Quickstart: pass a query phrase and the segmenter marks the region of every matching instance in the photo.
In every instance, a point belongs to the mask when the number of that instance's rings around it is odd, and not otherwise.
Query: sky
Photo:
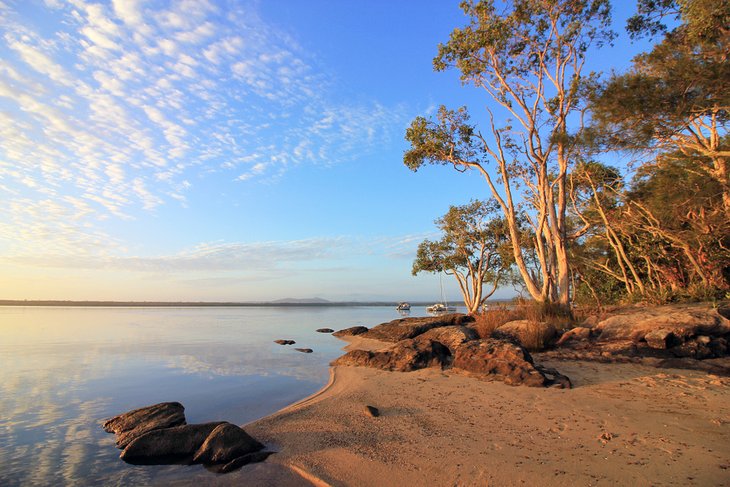
[[[438,237],[433,221],[454,205],[489,196],[487,186],[475,173],[459,173],[447,167],[426,167],[414,173],[402,164],[405,130],[415,116],[433,114],[439,105],[469,105],[477,123],[485,117],[479,108],[490,102],[481,92],[461,85],[456,72],[436,73],[431,65],[438,46],[454,28],[467,23],[456,0],[259,0],[113,0],[107,3],[82,0],[0,0],[0,299],[187,301],[254,301],[318,297],[331,300],[439,300],[439,276],[410,274],[418,242]],[[627,43],[624,37],[588,61],[592,70],[624,69],[643,45]],[[621,2],[615,16],[618,31],[633,8],[633,2]],[[454,283],[445,277],[446,298],[455,302],[460,297]],[[501,289],[494,297],[514,297],[514,289]]]

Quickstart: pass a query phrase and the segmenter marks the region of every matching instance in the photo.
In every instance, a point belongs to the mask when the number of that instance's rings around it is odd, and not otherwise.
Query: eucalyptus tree
[[[597,131],[605,135],[610,148],[630,149],[644,154],[652,164],[657,153],[668,155],[673,153],[682,158],[692,158],[696,162],[688,169],[713,180],[720,186],[722,193],[721,204],[726,218],[730,220],[730,139],[728,133],[730,115],[730,3],[716,0],[639,0],[637,14],[628,21],[627,29],[632,36],[663,33],[663,39],[648,52],[635,57],[630,71],[615,75],[599,90],[593,106]],[[673,29],[669,30],[663,21],[668,17],[680,23]]]
[[[485,133],[472,124],[466,108],[451,110],[441,106],[436,119],[417,117],[406,131],[406,138],[410,145],[404,156],[404,163],[415,171],[426,163],[451,165],[459,171],[475,170],[483,177],[503,213],[512,242],[513,257],[526,289],[535,300],[570,304],[569,230],[566,221],[568,177],[578,148],[575,134],[582,126],[586,96],[596,79],[594,74],[584,72],[587,55],[593,48],[611,40],[609,0],[513,0],[504,2],[484,1],[464,1],[461,6],[470,20],[466,27],[454,29],[447,43],[440,45],[433,66],[438,71],[455,68],[460,72],[462,82],[482,89],[488,98]],[[532,230],[533,240],[528,249],[520,244],[519,218],[525,218]],[[537,273],[530,269],[526,257],[528,253],[535,255],[538,263]]]
[[[425,240],[419,244],[412,271],[414,275],[423,272],[442,272],[455,277],[469,313],[476,313],[481,306],[496,290],[500,284],[512,284],[513,280],[510,268],[512,263],[509,233],[504,219],[499,217],[499,209],[494,201],[473,201],[466,205],[451,206],[446,214],[435,222],[442,232],[442,237],[437,241]]]

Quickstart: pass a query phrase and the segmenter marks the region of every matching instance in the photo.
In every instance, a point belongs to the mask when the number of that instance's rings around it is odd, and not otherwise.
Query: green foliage
[[[437,241],[426,240],[419,244],[412,270],[413,275],[423,272],[442,272],[455,276],[458,281],[468,308],[473,311],[487,298],[491,295],[499,284],[510,284],[513,280],[510,270],[513,260],[507,225],[503,218],[498,217],[499,210],[495,201],[474,201],[461,206],[451,206],[446,214],[435,221],[443,236]],[[487,293],[482,290],[485,283],[493,284],[493,290]]]

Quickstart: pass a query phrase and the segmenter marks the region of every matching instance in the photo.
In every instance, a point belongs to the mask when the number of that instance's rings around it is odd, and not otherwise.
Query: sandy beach
[[[661,369],[647,365],[543,360],[535,353],[535,361],[558,369],[572,379],[574,389],[514,387],[498,382],[486,382],[449,370],[427,369],[406,373],[345,366],[333,367],[330,383],[320,392],[273,415],[246,425],[246,431],[279,451],[266,461],[291,468],[317,485],[382,486],[448,485],[453,486],[484,485],[730,485],[730,378],[693,370]],[[382,347],[383,343],[354,337],[346,349]],[[379,408],[380,417],[370,417],[365,411],[366,404]]]

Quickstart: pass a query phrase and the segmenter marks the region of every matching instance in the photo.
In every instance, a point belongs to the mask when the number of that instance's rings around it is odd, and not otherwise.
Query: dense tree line
[[[618,35],[610,30],[610,3],[606,0],[514,0],[505,3],[464,1],[461,6],[469,18],[468,26],[455,29],[434,60],[435,69],[457,68],[463,81],[484,90],[490,102],[483,133],[464,107],[452,110],[442,106],[435,119],[416,117],[405,135],[410,147],[403,160],[414,171],[425,164],[449,164],[462,171],[475,170],[485,179],[495,210],[500,211],[497,227],[505,231],[512,251],[511,261],[527,292],[537,301],[568,306],[571,301],[621,302],[727,298],[730,287],[730,191],[728,118],[730,114],[730,3],[711,0],[638,0],[637,13],[627,22],[629,36],[652,35],[657,39],[650,51],[636,57],[630,70],[603,78],[584,69],[586,57]],[[631,155],[634,163],[620,170],[600,162],[612,151]]]

